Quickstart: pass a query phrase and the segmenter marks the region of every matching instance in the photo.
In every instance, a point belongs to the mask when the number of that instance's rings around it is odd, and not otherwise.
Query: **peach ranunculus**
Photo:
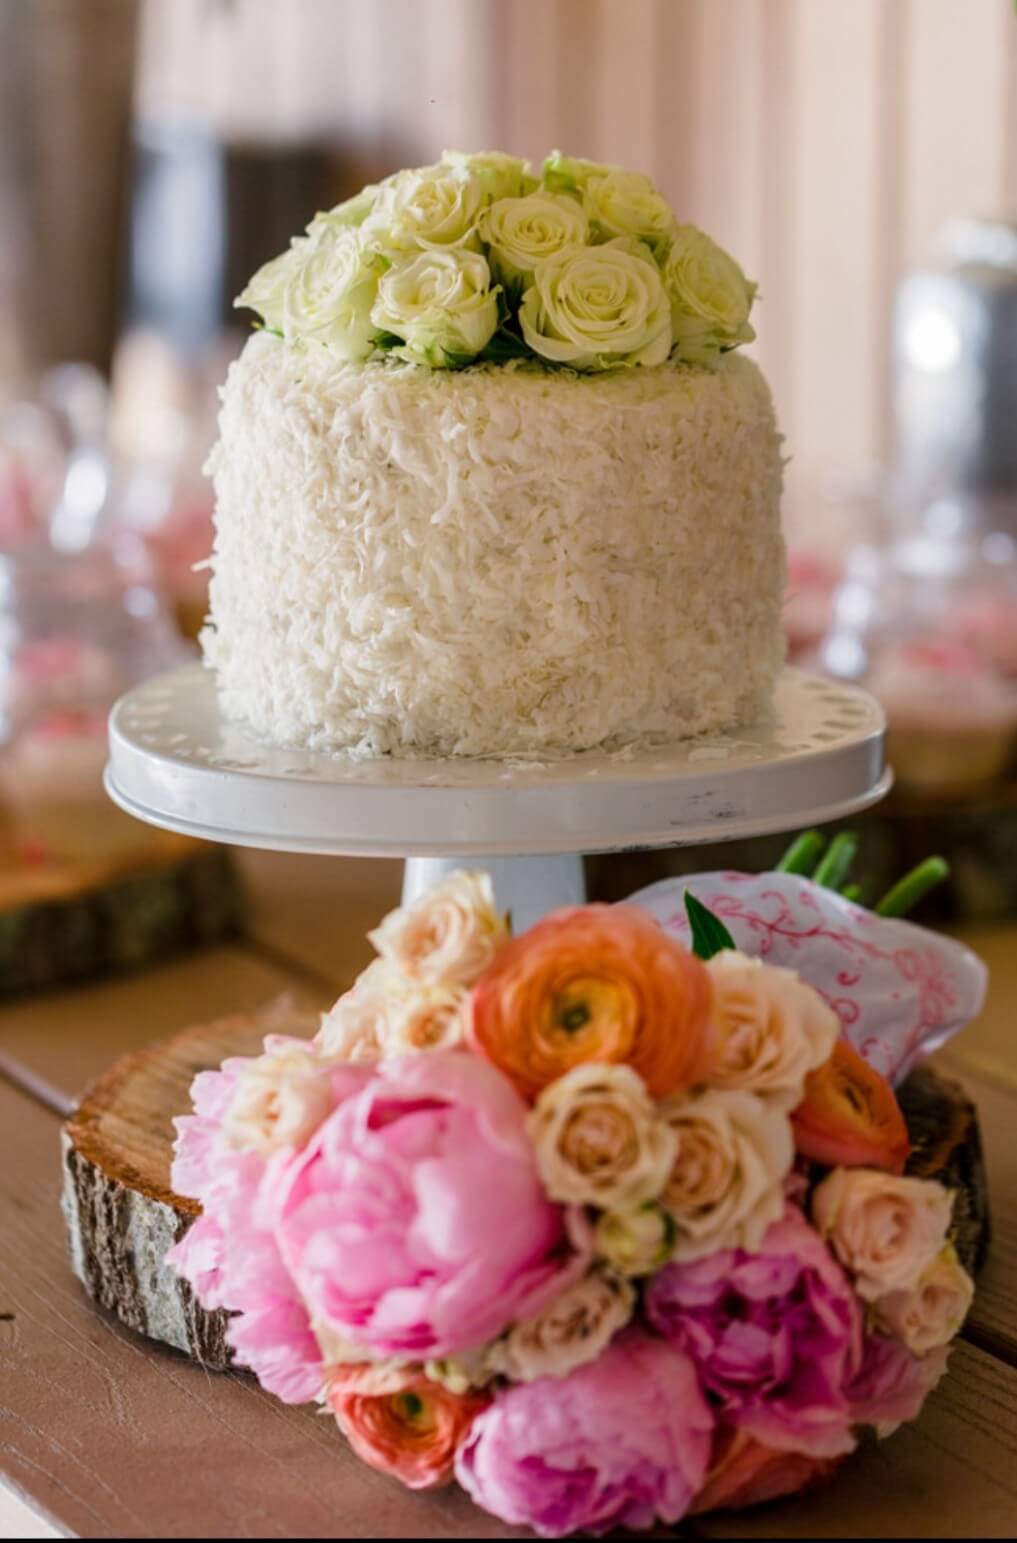
[[[973,1298],[974,1284],[961,1264],[953,1247],[947,1244],[930,1264],[912,1289],[892,1292],[878,1299],[874,1305],[874,1315],[880,1326],[894,1335],[914,1354],[919,1356],[946,1344],[959,1333]]]
[[[588,1063],[576,1067],[544,1088],[527,1120],[527,1129],[535,1149],[541,1178],[549,1197],[557,1202],[596,1206],[606,1210],[631,1207],[658,1196],[670,1173],[677,1149],[677,1137],[659,1115],[639,1076],[629,1066]]]
[[[556,911],[504,947],[472,992],[468,1038],[473,1049],[494,1063],[530,1102],[550,1083],[574,1067],[589,1062],[627,1064],[641,1077],[652,1097],[660,1099],[703,1080],[711,1066],[710,981],[705,966],[638,907],[594,904]]]
[[[470,986],[488,967],[508,935],[507,921],[496,912],[491,878],[487,873],[455,872],[409,905],[394,909],[368,936],[380,955],[413,984],[429,986]]]
[[[668,1182],[658,1198],[675,1222],[677,1236],[671,1257],[681,1262],[697,1259],[721,1249],[757,1250],[770,1224],[781,1219],[785,1206],[785,1183],[795,1155],[787,1113],[750,1093],[711,1089],[672,1100],[661,1108],[676,1138],[676,1153]]]
[[[866,1302],[873,1302],[893,1292],[912,1290],[946,1244],[954,1196],[938,1182],[911,1177],[900,1177],[867,1168],[837,1168],[816,1187],[812,1199],[812,1218],[817,1229],[829,1243],[839,1261],[853,1275],[856,1291]]]
[[[690,1511],[694,1515],[721,1509],[740,1509],[796,1493],[824,1482],[836,1471],[843,1459],[812,1456],[808,1454],[769,1448],[744,1431],[729,1426],[722,1431],[715,1446],[713,1463],[704,1486]]]
[[[459,1395],[426,1377],[419,1369],[355,1365],[334,1368],[326,1394],[327,1404],[356,1454],[372,1467],[393,1476],[412,1489],[428,1489],[450,1482],[455,1455],[475,1419],[491,1400],[483,1395]]]
[[[804,1096],[791,1115],[797,1151],[810,1160],[830,1166],[872,1166],[901,1175],[911,1149],[907,1126],[891,1085],[847,1040],[838,1040],[829,1059],[806,1078]]]
[[[839,1032],[839,1019],[818,993],[793,972],[731,950],[723,950],[707,963],[713,989],[713,1015],[716,1037],[715,1059],[710,1074],[710,1086],[751,1092],[789,1110],[799,1103],[807,1074],[828,1059]]]
[[[577,1367],[597,1358],[613,1337],[631,1318],[636,1298],[634,1287],[625,1279],[609,1270],[595,1269],[561,1293],[537,1317],[516,1324],[506,1337],[493,1345],[486,1360],[492,1371],[518,1382],[545,1377],[559,1379],[568,1375]]]

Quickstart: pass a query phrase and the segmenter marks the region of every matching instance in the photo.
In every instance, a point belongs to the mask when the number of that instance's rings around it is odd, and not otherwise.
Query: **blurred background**
[[[211,499],[200,468],[214,434],[215,388],[245,334],[230,305],[247,276],[317,211],[398,167],[433,160],[443,148],[504,149],[539,160],[552,147],[650,172],[679,212],[726,244],[760,286],[756,353],[772,384],[789,454],[785,519],[792,554],[787,619],[792,658],[871,685],[889,708],[898,791],[867,827],[871,863],[892,870],[939,844],[954,861],[951,913],[988,915],[1017,905],[1017,14],[1009,0],[329,0],[0,0],[0,776],[9,815],[3,850],[15,863],[71,856],[132,834],[112,808],[93,818],[106,706],[126,683],[183,656],[203,617]],[[620,858],[604,868],[606,888],[622,890],[632,875]]]

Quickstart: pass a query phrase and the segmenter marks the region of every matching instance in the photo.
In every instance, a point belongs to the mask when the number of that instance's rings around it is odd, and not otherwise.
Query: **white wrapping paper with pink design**
[[[691,937],[683,900],[687,888],[722,921],[742,951],[795,971],[822,994],[839,1016],[845,1035],[867,1060],[894,1083],[904,1078],[919,1056],[936,1049],[980,1013],[988,981],[984,963],[963,945],[905,920],[885,919],[800,876],[781,873],[751,875],[735,872],[715,872],[662,881],[637,892],[629,900],[649,911],[666,930],[688,945]]]

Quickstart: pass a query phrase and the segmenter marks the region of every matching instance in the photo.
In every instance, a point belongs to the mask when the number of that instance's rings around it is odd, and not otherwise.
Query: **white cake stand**
[[[482,867],[492,872],[500,905],[511,909],[518,930],[553,908],[585,899],[582,853],[679,846],[786,830],[847,816],[879,800],[890,786],[884,759],[885,718],[879,705],[863,691],[796,670],[786,669],[777,688],[774,722],[732,734],[651,750],[585,753],[553,761],[354,759],[265,747],[220,717],[212,677],[198,664],[157,677],[124,695],[111,714],[107,792],[122,809],[146,822],[196,837],[244,846],[314,853],[405,858],[404,899],[414,898],[454,866]]]

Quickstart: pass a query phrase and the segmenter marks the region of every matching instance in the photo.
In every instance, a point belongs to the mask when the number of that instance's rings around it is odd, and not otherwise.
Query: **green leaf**
[[[478,357],[482,361],[501,363],[511,359],[529,356],[530,351],[523,339],[517,335],[502,328],[494,334]]]
[[[398,335],[391,332],[381,332],[374,337],[373,341],[375,346],[382,349],[389,349],[403,344],[405,340]]]
[[[692,951],[699,959],[706,960],[723,951],[736,949],[735,941],[722,922],[687,889],[684,893],[684,902],[692,933]]]

